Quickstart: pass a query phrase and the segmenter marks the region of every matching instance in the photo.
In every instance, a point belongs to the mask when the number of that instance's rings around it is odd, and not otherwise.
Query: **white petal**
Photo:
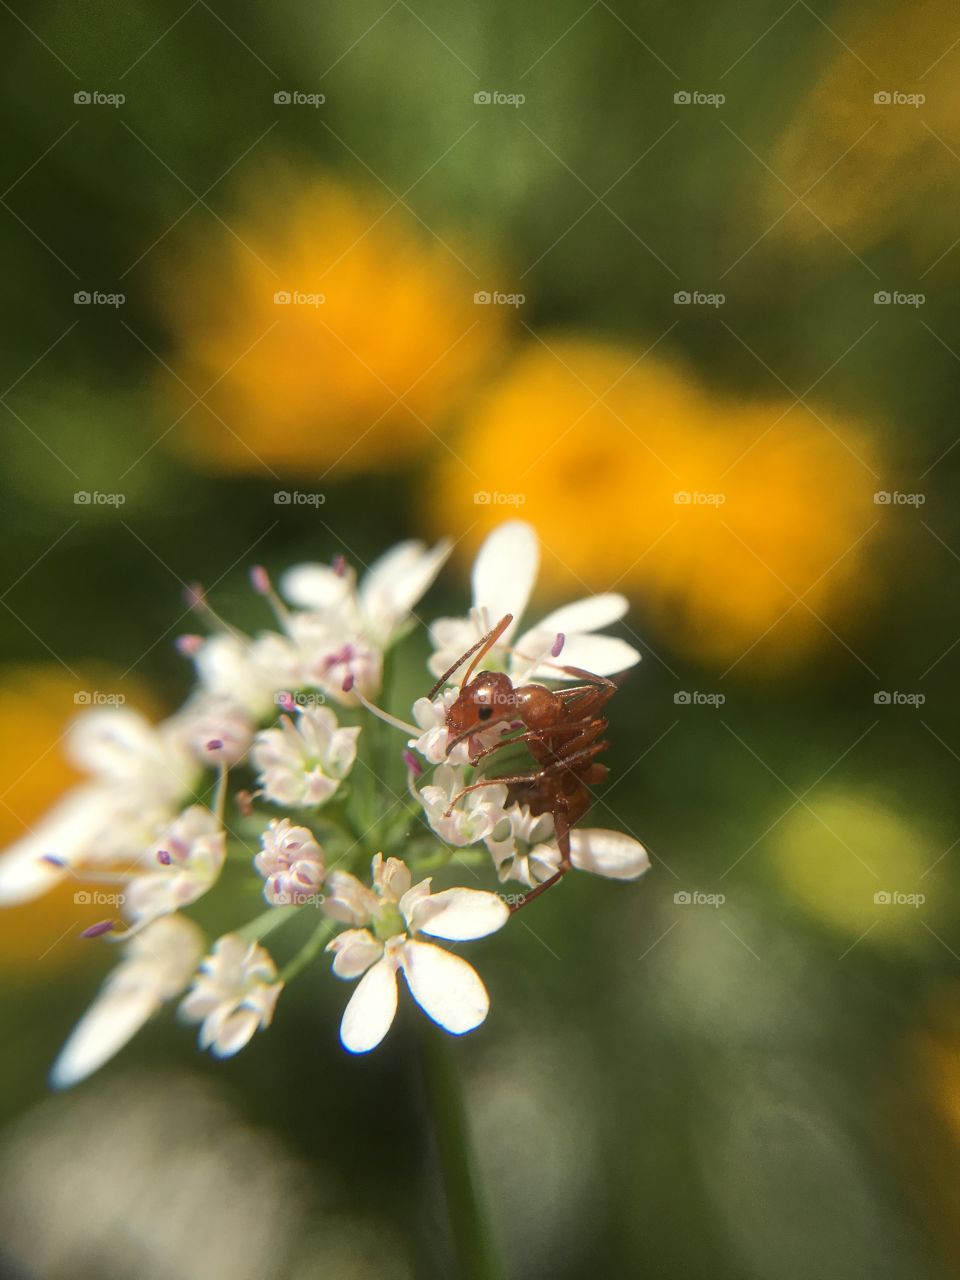
[[[140,778],[144,764],[159,753],[160,741],[153,727],[146,717],[130,708],[104,708],[83,713],[71,724],[66,741],[67,753],[72,761],[85,771],[123,784]]]
[[[473,603],[476,608],[486,610],[489,626],[493,626],[507,613],[513,614],[514,623],[504,635],[510,635],[525,610],[535,583],[539,564],[539,541],[531,525],[521,521],[510,521],[500,526],[489,535],[479,552],[473,568]]]
[[[334,953],[333,972],[341,979],[355,979],[367,971],[383,954],[383,944],[379,941],[366,929],[351,929],[342,932],[329,943],[326,950]]]
[[[650,864],[647,852],[641,843],[625,833],[601,829],[575,828],[571,833],[571,861],[574,867],[610,878],[626,880],[637,878],[649,869]]]
[[[550,613],[538,623],[537,630],[568,635],[575,633],[596,631],[613,623],[625,616],[629,606],[626,597],[618,593],[606,593],[589,597],[573,602]]]
[[[31,899],[47,891],[69,872],[44,861],[44,855],[55,855],[68,863],[86,852],[112,816],[111,794],[103,788],[92,786],[81,786],[70,791],[25,835],[0,855],[0,906],[11,906]]]
[[[397,988],[395,967],[389,959],[382,959],[364,974],[345,1011],[340,1028],[341,1041],[347,1050],[353,1053],[365,1053],[375,1048],[382,1040],[391,1026],[397,1008]]]
[[[396,626],[403,621],[431,584],[452,550],[452,543],[445,539],[430,550],[421,542],[413,540],[399,544],[375,561],[362,580],[359,592],[361,610],[373,638],[384,645],[389,641]]]
[[[50,1076],[51,1084],[57,1088],[66,1088],[89,1076],[117,1053],[141,1028],[159,1007],[160,1003],[154,989],[118,983],[106,987],[77,1025],[54,1064]]]
[[[573,666],[597,675],[608,676],[627,670],[641,660],[640,652],[621,639],[604,635],[580,634],[571,636],[557,659],[547,658],[553,664]],[[533,674],[536,679],[573,680],[579,677],[564,675],[553,666],[542,665]]]
[[[500,929],[507,923],[510,913],[506,904],[497,894],[465,888],[453,888],[430,896],[417,905],[409,922],[412,929],[432,936],[454,941],[470,940],[486,936]]]
[[[306,609],[322,611],[338,608],[353,590],[353,575],[349,572],[339,574],[329,567],[321,564],[307,563],[288,569],[280,580],[280,588],[283,595],[292,603]]]
[[[258,1014],[254,1011],[241,1006],[223,1020],[212,1042],[212,1050],[217,1057],[228,1057],[234,1055],[249,1042],[258,1028],[260,1021]]]
[[[489,1009],[489,1000],[485,987],[473,968],[464,959],[432,944],[410,941],[403,946],[403,968],[411,993],[427,1014],[442,1027],[456,1035],[470,1031],[482,1023]]]

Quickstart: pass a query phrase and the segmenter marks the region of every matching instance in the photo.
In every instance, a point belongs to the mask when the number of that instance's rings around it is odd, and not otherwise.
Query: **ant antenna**
[[[513,615],[508,612],[490,632],[458,658],[456,662],[441,676],[428,695],[429,699],[433,699],[454,672],[461,666],[463,662],[475,655],[461,683],[463,685],[469,682],[474,670],[478,664],[486,655],[513,620]]]

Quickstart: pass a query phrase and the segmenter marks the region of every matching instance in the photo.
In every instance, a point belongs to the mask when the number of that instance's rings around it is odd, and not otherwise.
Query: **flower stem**
[[[280,972],[280,980],[286,983],[296,976],[319,955],[333,934],[337,926],[335,921],[325,919],[319,923],[310,937],[301,949]]]
[[[475,1163],[461,1082],[445,1035],[430,1025],[420,1025],[419,1030],[419,1053],[427,1103],[431,1116],[450,1223],[459,1265],[460,1280],[500,1280],[502,1274],[495,1250]]]

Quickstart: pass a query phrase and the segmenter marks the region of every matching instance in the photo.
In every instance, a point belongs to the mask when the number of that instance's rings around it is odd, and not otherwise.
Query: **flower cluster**
[[[440,618],[430,629],[435,696],[416,701],[410,724],[378,709],[386,653],[411,627],[414,608],[440,570],[449,548],[404,542],[379,559],[360,580],[346,563],[300,565],[282,577],[278,592],[263,569],[252,570],[252,586],[272,607],[278,628],[249,637],[220,621],[199,587],[190,596],[212,633],[180,637],[179,648],[196,665],[197,687],[180,710],[155,727],[127,708],[85,712],[72,727],[67,750],[89,778],[65,797],[26,838],[0,856],[0,904],[24,901],[66,879],[115,885],[122,918],[97,922],[84,931],[122,947],[121,957],[52,1068],[56,1086],[72,1085],[106,1062],[166,1003],[178,999],[180,1018],[200,1025],[199,1044],[221,1057],[234,1054],[270,1024],[283,986],[326,950],[336,977],[358,983],[341,1019],[341,1042],[352,1053],[365,1053],[379,1045],[396,1015],[399,973],[417,1004],[443,1029],[458,1036],[477,1027],[488,1014],[488,993],[473,967],[444,945],[483,939],[508,923],[514,906],[573,868],[625,880],[648,869],[646,850],[631,835],[575,825],[559,839],[551,807],[526,788],[486,772],[525,726],[509,713],[463,734],[449,728],[465,680],[461,658],[509,683],[561,687],[589,672],[600,678],[629,668],[640,655],[625,642],[596,632],[625,614],[626,601],[613,593],[576,602],[523,629],[518,625],[535,585],[538,542],[532,528],[516,520],[494,530],[473,567],[473,605],[467,618]],[[222,871],[230,859],[260,878],[266,909],[208,945],[202,926],[205,895],[230,892]],[[280,970],[261,940],[296,919],[305,938]],[[433,889],[434,875],[462,865],[478,883]],[[481,888],[484,863],[492,885],[517,882],[517,894]],[[411,820],[420,814],[420,835],[410,835]],[[407,777],[395,789],[384,773]]]

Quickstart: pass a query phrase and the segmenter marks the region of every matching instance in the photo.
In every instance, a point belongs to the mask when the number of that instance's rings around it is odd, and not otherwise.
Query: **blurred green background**
[[[614,588],[632,596],[626,635],[645,651],[611,708],[611,775],[589,821],[633,831],[652,850],[653,871],[633,887],[576,878],[529,909],[482,957],[493,1010],[483,1030],[456,1045],[497,1237],[511,1276],[944,1277],[958,1272],[956,1161],[960,1139],[960,935],[957,928],[958,576],[956,199],[960,190],[960,28],[949,4],[701,3],[409,4],[21,3],[0,11],[8,62],[0,218],[4,287],[1,649],[4,837],[13,841],[71,780],[56,750],[79,688],[110,689],[159,714],[184,698],[190,679],[171,642],[184,623],[183,585],[199,579],[239,625],[262,626],[244,571],[343,554],[360,566],[401,537],[455,535],[459,548],[423,614],[463,613],[470,555],[496,520],[520,514],[544,540],[544,603]],[[78,943],[73,907],[53,898],[7,913],[0,936],[6,1045],[0,1140],[1,1263],[10,1276],[448,1276],[455,1272],[406,1022],[370,1060],[347,1060],[334,1033],[344,992],[319,968],[288,991],[273,1029],[230,1064],[208,1062],[169,1017],[150,1027],[102,1075],[68,1096],[50,1097],[44,1073],[108,963],[101,949]],[[406,686],[426,692],[423,643],[403,648]]]

